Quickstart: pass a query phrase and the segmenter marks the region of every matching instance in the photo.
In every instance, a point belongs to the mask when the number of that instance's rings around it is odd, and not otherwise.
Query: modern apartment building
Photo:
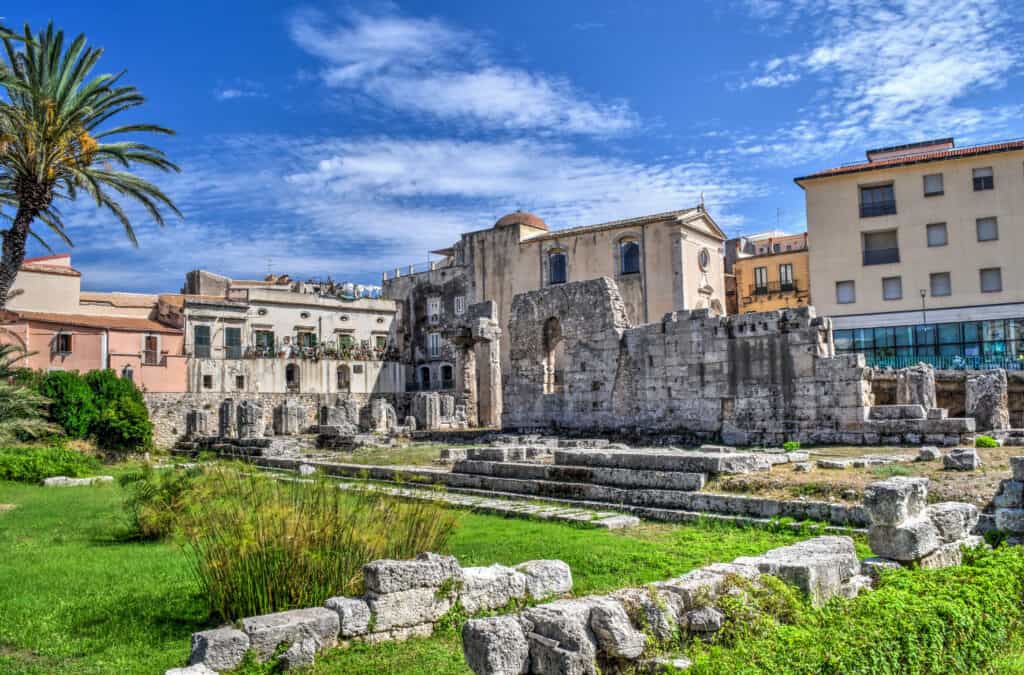
[[[806,233],[792,234],[774,232],[761,235],[752,235],[730,240],[726,243],[727,255],[726,259],[727,273],[732,275],[734,292],[727,291],[728,309],[731,314],[758,312],[801,307],[810,304],[808,247]]]
[[[829,169],[794,179],[805,190],[813,301],[820,314],[834,318],[836,350],[865,352],[870,363],[895,366],[910,361],[929,361],[943,367],[1019,367],[1024,361],[1024,267],[1019,262],[1024,250],[1024,140],[959,147],[949,138],[867,151],[867,161]]]

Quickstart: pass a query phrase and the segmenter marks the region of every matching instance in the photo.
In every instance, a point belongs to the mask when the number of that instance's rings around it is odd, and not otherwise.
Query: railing
[[[225,347],[225,358],[230,359],[239,359],[243,358],[244,351],[241,345],[229,345]]]
[[[795,293],[799,291],[796,280],[784,282],[779,281],[767,282],[760,284],[755,284],[750,286],[750,295],[755,296],[766,295],[778,293]]]
[[[860,205],[860,218],[883,216],[897,213],[895,200],[886,200],[884,201],[868,203]]]
[[[911,367],[921,363],[925,363],[939,370],[982,370],[991,369],[1024,370],[1024,359],[1012,357],[1008,355],[1004,357],[990,356],[973,357],[961,356],[883,356],[869,353],[865,355],[866,364],[872,367],[897,369]]]
[[[900,262],[899,248],[888,248],[884,249],[863,250],[863,265],[874,265],[894,263]]]
[[[157,351],[151,350],[144,350],[142,356],[142,366],[166,367],[167,363],[167,356]]]

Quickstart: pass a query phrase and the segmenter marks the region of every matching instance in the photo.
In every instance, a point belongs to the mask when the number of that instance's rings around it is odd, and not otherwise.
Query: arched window
[[[558,318],[552,317],[545,322],[543,340],[545,353],[544,370],[544,394],[562,393],[564,389],[565,375],[565,343]]]
[[[351,373],[348,364],[343,364],[338,366],[337,371],[337,387],[339,392],[350,392],[351,388]]]
[[[288,364],[285,371],[286,389],[290,392],[297,392],[300,388],[300,371],[298,366],[294,364]]]
[[[625,240],[620,243],[620,274],[624,275],[629,274],[636,274],[640,272],[640,246],[635,240]]]
[[[565,253],[561,251],[556,251],[549,253],[548,258],[549,285],[566,283],[567,279],[567,257]]]

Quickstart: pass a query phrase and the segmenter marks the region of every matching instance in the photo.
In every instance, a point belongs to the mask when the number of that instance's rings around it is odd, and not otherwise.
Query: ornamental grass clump
[[[424,551],[443,551],[456,523],[453,512],[429,503],[401,501],[360,491],[344,491],[326,481],[306,482],[278,481],[265,476],[245,474],[231,468],[216,468],[205,474],[193,496],[185,528],[192,567],[215,619],[226,621],[288,609],[319,606],[332,595],[356,595],[362,592],[362,565],[381,558],[409,559]]]

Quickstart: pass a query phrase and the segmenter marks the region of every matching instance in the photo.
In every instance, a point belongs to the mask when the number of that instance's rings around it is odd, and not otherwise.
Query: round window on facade
[[[698,258],[698,262],[699,266],[702,271],[706,271],[709,269],[711,262],[711,256],[710,252],[707,248],[703,248],[699,251]]]
[[[263,308],[261,308],[257,310],[258,315],[261,316],[265,316],[267,313],[267,309]]]
[[[385,321],[386,320],[382,317],[378,317],[376,320],[376,323],[381,324],[383,324]]]
[[[340,321],[348,321],[349,319],[348,315],[342,315],[339,317]]]
[[[300,316],[303,319],[307,319],[310,317],[310,313],[308,312],[302,312],[301,311]]]

